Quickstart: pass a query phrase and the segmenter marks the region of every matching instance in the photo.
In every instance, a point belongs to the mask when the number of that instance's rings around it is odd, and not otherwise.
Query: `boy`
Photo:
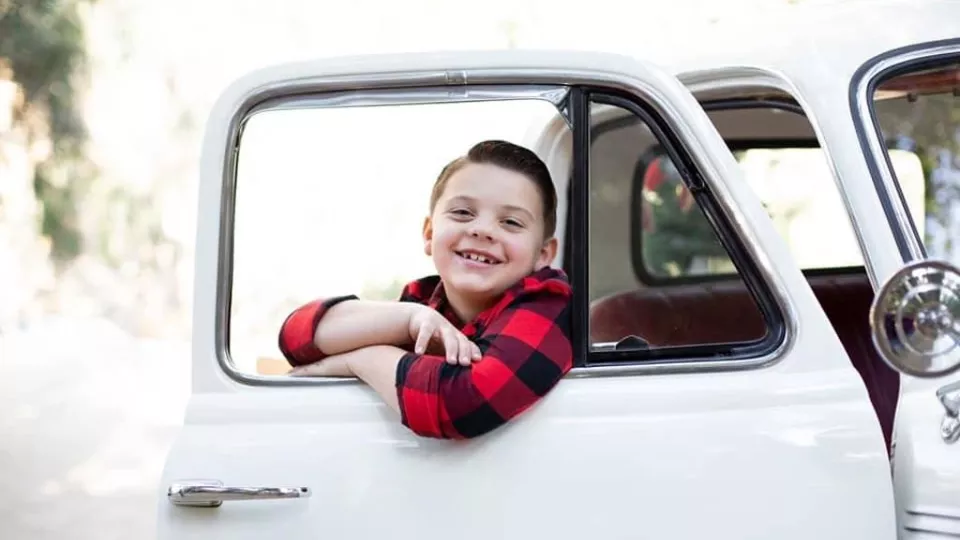
[[[422,232],[425,253],[433,259],[438,273],[407,284],[398,302],[359,301],[355,295],[316,300],[297,309],[283,322],[279,337],[279,347],[292,367],[293,376],[355,376],[370,385],[412,431],[426,437],[461,439],[485,434],[526,410],[547,393],[573,367],[569,309],[571,289],[564,273],[549,266],[556,254],[556,192],[546,165],[531,151],[504,141],[483,141],[445,167],[435,182]]]

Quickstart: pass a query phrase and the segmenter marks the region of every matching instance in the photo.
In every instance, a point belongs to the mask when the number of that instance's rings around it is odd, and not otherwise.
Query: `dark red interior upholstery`
[[[630,335],[641,337],[652,346],[668,346],[754,340],[764,337],[765,327],[759,309],[741,281],[652,288],[617,294],[597,300],[591,307],[591,337],[593,342],[616,342]],[[893,422],[899,390],[899,375],[880,359],[872,344],[868,317],[873,291],[866,275],[862,273],[809,277],[808,281],[866,386],[889,449]]]
[[[595,301],[591,309],[591,337],[593,342],[615,342],[630,334],[645,339],[652,346],[674,346],[721,342],[748,341],[764,338],[765,326],[759,309],[741,281],[640,289],[611,296]]]

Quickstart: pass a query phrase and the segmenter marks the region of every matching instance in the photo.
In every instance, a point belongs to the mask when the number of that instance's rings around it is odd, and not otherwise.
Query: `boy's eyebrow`
[[[523,207],[515,205],[503,205],[502,208],[508,211],[515,212],[519,212],[525,214],[532,219],[534,215],[531,211]],[[460,195],[451,198],[447,204],[456,203],[475,203],[476,199],[472,197],[464,195]]]
[[[461,195],[450,198],[447,204],[458,203],[471,203],[476,202],[474,198],[462,195]]]
[[[513,205],[504,205],[505,209],[512,212],[519,212],[525,214],[531,218],[533,217],[533,213],[526,209],[522,207]]]

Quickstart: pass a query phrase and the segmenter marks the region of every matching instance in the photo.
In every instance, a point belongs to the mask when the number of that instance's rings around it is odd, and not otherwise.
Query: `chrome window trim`
[[[436,94],[436,88],[471,86],[519,86],[525,88],[533,86],[583,86],[595,89],[622,93],[632,100],[646,103],[664,121],[664,128],[672,132],[705,179],[734,234],[742,238],[746,253],[756,265],[759,277],[769,289],[772,299],[781,312],[784,325],[784,336],[776,348],[760,356],[738,359],[651,361],[636,364],[598,365],[574,368],[567,377],[572,378],[687,373],[727,372],[767,367],[775,364],[793,348],[798,331],[797,310],[773,263],[746,234],[746,223],[731,197],[722,189],[721,171],[707,159],[693,128],[680,121],[681,115],[664,93],[647,82],[616,71],[580,68],[478,68],[466,70],[444,71],[433,70],[335,76],[293,77],[246,89],[231,112],[223,153],[218,241],[218,260],[214,331],[215,353],[219,366],[228,377],[241,384],[256,386],[310,386],[336,384],[362,384],[357,379],[297,378],[243,373],[235,369],[228,347],[230,304],[233,269],[234,220],[237,154],[243,125],[251,113],[269,101],[298,95],[327,94],[332,92],[405,89],[404,92],[420,89]]]
[[[902,239],[906,253],[902,253],[905,262],[926,258],[926,250],[907,208],[883,143],[880,138],[880,127],[874,112],[872,98],[869,93],[877,81],[892,71],[904,65],[954,56],[960,57],[960,44],[954,39],[950,44],[921,44],[890,52],[885,55],[872,59],[863,65],[854,76],[852,82],[855,105],[853,112],[853,121],[865,153],[878,195],[882,202],[890,205],[886,216],[898,239]]]
[[[255,106],[247,113],[244,122],[255,115],[263,112],[285,110],[350,107],[400,106],[409,105],[444,104],[515,100],[540,100],[549,102],[560,110],[570,95],[570,86],[558,85],[486,85],[472,84],[468,86],[447,86],[419,87],[403,90],[392,88],[378,88],[354,91],[348,90],[325,92],[321,94],[295,95],[284,95],[266,100]]]

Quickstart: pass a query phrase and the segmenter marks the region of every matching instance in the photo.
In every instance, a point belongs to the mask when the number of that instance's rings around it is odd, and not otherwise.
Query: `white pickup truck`
[[[170,451],[158,493],[158,537],[162,539],[357,538],[367,539],[612,538],[855,540],[960,538],[960,347],[960,103],[960,1],[908,0],[809,12],[753,32],[750,47],[711,47],[692,61],[646,56],[543,51],[384,55],[305,62],[266,68],[242,78],[225,91],[210,116],[202,159],[194,309],[192,392],[181,433]],[[393,216],[416,234],[430,181],[442,162],[409,174],[404,159],[444,144],[443,122],[462,106],[504,110],[527,103],[549,110],[520,137],[548,163],[560,193],[557,266],[567,270],[574,289],[575,368],[541,403],[509,424],[477,439],[450,441],[422,438],[407,430],[366,386],[354,380],[290,378],[277,368],[279,353],[248,348],[241,303],[254,304],[275,333],[288,307],[342,287],[356,273],[403,263],[393,230],[365,231],[363,223]],[[333,163],[361,146],[367,159],[350,158],[357,176],[276,172],[283,155]],[[312,280],[287,299],[273,294],[303,267]],[[340,186],[326,200],[303,201],[297,191],[321,183]],[[474,140],[507,124],[461,124]],[[389,202],[418,183],[417,206]],[[253,261],[269,261],[265,277],[251,278]],[[395,126],[392,139],[372,133],[374,125]],[[325,245],[312,244],[323,230],[338,235]],[[261,237],[262,252],[243,239]],[[287,236],[269,232],[279,222]]]

